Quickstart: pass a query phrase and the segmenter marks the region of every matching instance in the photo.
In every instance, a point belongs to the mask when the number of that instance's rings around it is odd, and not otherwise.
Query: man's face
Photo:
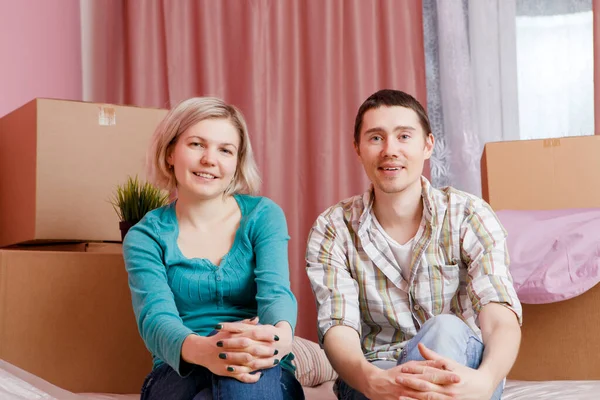
[[[368,110],[364,115],[360,135],[360,143],[355,147],[367,175],[377,191],[390,194],[401,192],[412,185],[420,185],[420,178],[422,174],[425,160],[430,158],[434,144],[434,139],[432,133],[424,132],[416,112],[409,108],[397,106],[382,106],[378,108]]]

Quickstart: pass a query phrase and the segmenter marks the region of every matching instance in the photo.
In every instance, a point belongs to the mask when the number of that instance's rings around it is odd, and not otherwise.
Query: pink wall
[[[0,117],[36,97],[48,97],[81,100],[82,94],[80,11],[79,0],[0,0]]]

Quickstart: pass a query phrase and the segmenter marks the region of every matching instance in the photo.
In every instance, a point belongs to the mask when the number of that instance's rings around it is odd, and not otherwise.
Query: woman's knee
[[[214,399],[228,399],[261,400],[283,400],[283,393],[281,385],[281,377],[282,371],[281,366],[276,366],[256,373],[262,375],[256,383],[245,383],[232,378],[215,376],[213,382],[213,386],[212,390]]]
[[[140,400],[176,400],[187,399],[192,400],[197,393],[203,388],[202,379],[194,373],[192,373],[185,377],[182,377],[166,363],[151,372],[146,379],[142,388]],[[205,382],[205,386],[210,382]]]

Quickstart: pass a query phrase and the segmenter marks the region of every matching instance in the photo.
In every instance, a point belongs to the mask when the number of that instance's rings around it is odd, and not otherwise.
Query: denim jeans
[[[402,351],[398,362],[388,361],[374,361],[373,364],[383,369],[389,369],[397,365],[410,361],[423,359],[417,347],[418,343],[423,343],[426,347],[447,358],[474,369],[478,368],[481,362],[484,348],[483,344],[476,335],[464,322],[454,315],[439,315],[428,320],[422,327],[418,334],[408,342]],[[338,400],[367,400],[365,396],[339,379],[336,383]],[[492,395],[491,400],[500,400],[504,387],[504,382],[501,382]]]
[[[260,371],[264,373],[257,383],[244,383],[229,377],[217,376],[204,367],[197,366],[193,368],[191,373],[182,377],[167,364],[162,364],[148,375],[142,387],[141,394],[141,400],[229,400],[237,399],[250,400],[303,400],[304,396],[302,387],[293,374],[279,366]]]

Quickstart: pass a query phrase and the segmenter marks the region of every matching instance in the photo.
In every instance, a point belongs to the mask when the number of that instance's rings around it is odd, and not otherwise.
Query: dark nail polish
[[[279,363],[279,359],[274,359],[274,365],[280,364]]]
[[[223,347],[223,342],[221,341],[219,341],[215,344],[219,347]]]
[[[257,319],[257,316],[254,316],[254,317],[249,320],[252,321],[253,321]]]
[[[278,335],[275,335],[274,338],[275,341],[279,341],[280,339]]]
[[[215,327],[216,330],[219,330],[223,328],[222,324],[217,324]]]
[[[280,352],[276,349],[275,348],[274,355],[276,355]]]
[[[227,371],[230,372],[234,372],[234,368],[232,367],[227,367]]]
[[[224,353],[219,353],[219,358],[222,359],[226,359],[227,357],[228,356]]]

